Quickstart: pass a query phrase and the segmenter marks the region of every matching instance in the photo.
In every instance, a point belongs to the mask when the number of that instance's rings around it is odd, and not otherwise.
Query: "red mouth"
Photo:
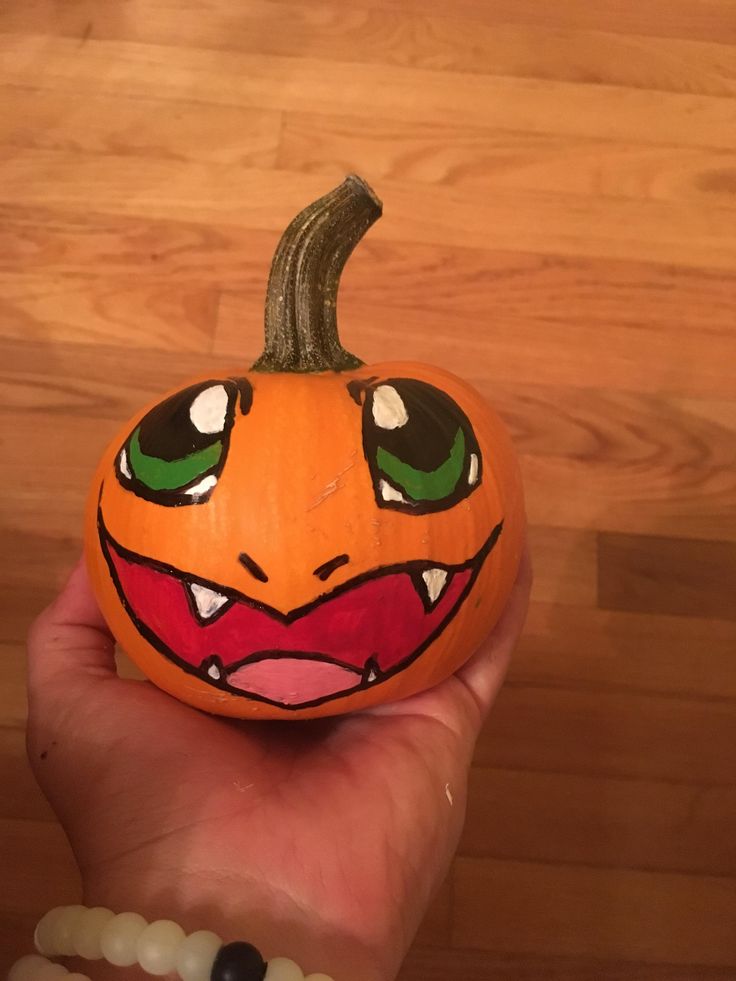
[[[372,687],[408,665],[441,633],[461,605],[503,527],[500,522],[479,552],[464,564],[453,566],[423,561],[382,568],[354,578],[307,605],[285,613],[258,602],[238,592],[132,552],[112,540],[99,517],[99,529],[103,550],[121,600],[140,633],[168,658],[215,687],[286,708],[304,708],[361,688]]]

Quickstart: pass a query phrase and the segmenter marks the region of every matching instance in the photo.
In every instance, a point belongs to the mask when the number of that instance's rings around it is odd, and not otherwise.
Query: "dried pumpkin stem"
[[[273,260],[267,289],[265,319],[265,350],[251,370],[267,372],[310,372],[350,370],[364,363],[341,346],[337,327],[336,306],[340,277],[346,261],[367,230],[382,214],[381,202],[365,181],[356,175],[349,175],[341,185],[310,205],[295,217],[281,238]]]

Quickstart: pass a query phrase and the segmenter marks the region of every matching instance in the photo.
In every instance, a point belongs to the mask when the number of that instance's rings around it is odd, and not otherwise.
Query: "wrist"
[[[316,910],[309,909],[262,883],[225,876],[215,877],[178,873],[164,879],[148,874],[131,878],[93,874],[85,875],[83,903],[88,906],[104,906],[116,912],[137,912],[149,922],[161,919],[175,920],[187,934],[199,930],[212,930],[226,943],[242,939],[256,946],[266,960],[275,957],[290,957],[300,965],[305,974],[323,972],[338,981],[394,981],[404,952],[397,952],[390,938],[374,935],[362,923],[352,926],[332,918],[329,922]],[[94,981],[121,981],[121,971],[125,971],[125,981],[144,981],[149,975],[131,968],[122,969],[96,961]],[[86,973],[89,969],[89,962],[75,960],[69,968]]]

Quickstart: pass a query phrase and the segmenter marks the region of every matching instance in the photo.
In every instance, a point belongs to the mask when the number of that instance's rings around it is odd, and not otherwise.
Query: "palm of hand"
[[[39,781],[60,817],[79,862],[87,893],[115,909],[131,908],[131,889],[150,915],[166,916],[181,908],[192,910],[192,928],[224,922],[233,935],[255,940],[273,937],[274,924],[289,941],[288,950],[268,950],[269,955],[308,949],[320,935],[326,947],[356,947],[381,960],[388,975],[396,969],[451,858],[462,825],[466,775],[477,730],[503,674],[507,658],[523,619],[529,585],[523,584],[517,610],[494,631],[496,659],[473,660],[465,670],[432,691],[359,715],[306,723],[237,723],[206,716],[181,704],[150,685],[116,678],[112,657],[112,641],[94,605],[84,573],[78,569],[62,597],[40,620],[31,638],[29,750]]]

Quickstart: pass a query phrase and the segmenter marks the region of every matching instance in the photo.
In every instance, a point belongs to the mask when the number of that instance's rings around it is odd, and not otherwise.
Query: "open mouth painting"
[[[442,682],[468,659],[498,618],[510,592],[520,560],[525,521],[518,463],[502,423],[473,387],[441,368],[408,361],[366,366],[340,345],[334,313],[339,275],[350,252],[380,213],[380,202],[361,179],[353,177],[298,215],[284,234],[274,258],[266,301],[266,347],[248,373],[219,373],[194,380],[153,403],[128,423],[104,454],[91,488],[86,538],[88,564],[99,603],[117,639],[147,676],[166,691],[200,709],[239,718],[302,718],[339,714],[410,696]]]
[[[100,538],[120,598],[141,634],[163,654],[210,685],[287,708],[304,708],[376,684],[406,667],[439,635],[463,601],[502,529],[498,524],[480,551],[466,564],[442,567],[421,561],[382,569],[352,579],[306,606],[284,613],[219,584],[205,581],[124,549],[109,537],[100,516]]]

